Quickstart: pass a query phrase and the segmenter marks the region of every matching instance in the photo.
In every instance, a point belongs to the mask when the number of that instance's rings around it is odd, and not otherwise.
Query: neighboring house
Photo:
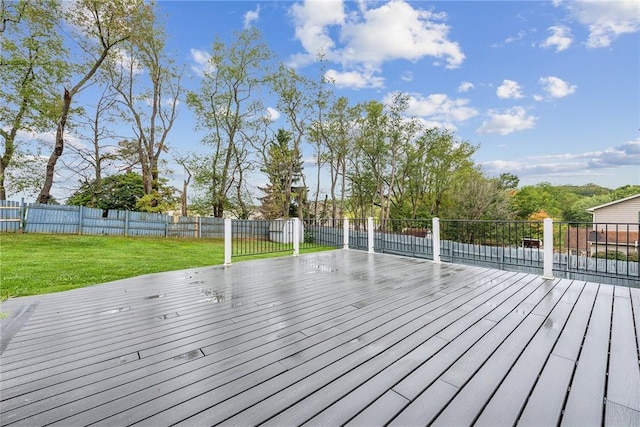
[[[587,237],[588,247],[589,254],[592,256],[599,252],[620,252],[626,254],[637,253],[639,244],[640,204],[640,193],[632,196],[605,204],[587,209],[593,216],[592,222],[593,226]]]
[[[596,224],[600,223],[621,224],[629,224],[629,231],[638,231],[638,226],[640,222],[640,193],[632,196],[605,204],[587,209],[593,216],[592,221],[594,225],[594,231],[596,228]]]
[[[589,248],[588,237],[591,230],[583,225],[579,227],[573,227],[569,226],[565,234],[564,248],[569,250],[571,254],[576,254],[582,256],[587,255]]]

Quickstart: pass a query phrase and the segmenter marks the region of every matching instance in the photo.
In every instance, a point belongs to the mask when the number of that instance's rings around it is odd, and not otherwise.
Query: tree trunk
[[[46,170],[45,181],[37,199],[37,203],[47,204],[51,198],[50,194],[51,186],[52,188],[55,172],[55,167],[59,158],[63,154],[64,146],[64,134],[67,120],[72,98],[69,90],[65,88],[64,92],[62,109],[60,119],[56,131],[55,144],[54,149],[48,161]]]

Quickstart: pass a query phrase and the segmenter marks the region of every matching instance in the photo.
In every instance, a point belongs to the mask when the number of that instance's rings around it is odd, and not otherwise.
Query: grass
[[[222,239],[151,238],[143,237],[92,236],[2,233],[0,237],[0,301],[12,297],[36,295],[63,291],[144,274],[223,264],[224,260],[224,245]],[[251,259],[290,255],[290,251],[241,257],[233,260],[234,263]],[[309,252],[331,248],[314,248],[300,251]]]

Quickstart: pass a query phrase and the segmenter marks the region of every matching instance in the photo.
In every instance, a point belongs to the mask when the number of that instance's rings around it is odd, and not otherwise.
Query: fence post
[[[543,237],[543,261],[543,279],[553,279],[553,248],[554,250],[553,241],[553,220],[550,218],[545,218],[543,224],[544,224]]]
[[[368,217],[367,222],[368,244],[368,252],[370,253],[374,253],[374,221],[373,217]]]
[[[19,229],[20,233],[25,231],[26,223],[26,206],[24,202],[24,198],[21,198],[20,208],[19,217],[20,215]]]
[[[232,220],[227,218],[228,219],[224,219],[224,247],[225,251],[224,258],[224,266],[231,265],[232,261]]]
[[[435,217],[432,220],[432,232],[433,254],[433,260],[436,264],[441,262],[440,255],[440,225],[439,218]]]
[[[128,236],[129,234],[129,212],[127,209],[125,212],[125,219],[124,232],[124,236]]]
[[[344,219],[343,226],[343,249],[348,250],[349,248],[349,220],[346,216]]]
[[[83,206],[79,206],[78,213],[79,220],[78,223],[78,234],[81,235],[82,235],[83,227]]]
[[[293,221],[293,256],[298,256],[299,254],[300,242],[300,219],[294,216]]]

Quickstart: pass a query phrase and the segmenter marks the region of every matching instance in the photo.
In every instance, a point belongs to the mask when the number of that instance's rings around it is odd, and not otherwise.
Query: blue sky
[[[316,60],[319,49],[323,49],[326,69],[335,84],[335,95],[348,97],[352,103],[373,100],[385,102],[395,90],[411,95],[409,113],[430,125],[451,128],[458,138],[480,146],[474,158],[490,177],[509,172],[518,175],[521,186],[545,182],[578,185],[594,183],[611,188],[640,183],[640,1],[409,1],[405,0],[369,1],[314,0],[310,1],[158,1],[159,14],[166,20],[169,53],[187,71],[183,81],[187,90],[198,90],[202,70],[216,36],[229,43],[234,33],[249,25],[258,28],[275,56],[301,73],[317,80],[320,68]],[[169,140],[171,152],[163,158],[170,161],[172,153],[204,152],[193,115],[183,101]],[[77,178],[60,177],[53,189],[57,198],[77,185]],[[315,168],[310,147],[305,154],[307,185],[315,189]],[[182,188],[183,169],[173,164],[172,186]],[[265,185],[265,178],[255,174],[250,181],[256,196],[261,194],[256,187]],[[89,90],[83,94],[84,102],[94,103],[96,94]]]
[[[317,50],[325,51],[326,67],[336,85],[336,93],[355,101],[374,100],[384,101],[392,91],[407,92],[412,98],[410,113],[433,125],[452,128],[459,138],[480,146],[475,158],[491,176],[510,171],[520,177],[522,186],[545,181],[555,184],[583,184],[591,182],[612,188],[628,184],[640,184],[640,3],[616,1],[552,2],[486,1],[311,1],[278,1],[161,1],[158,6],[166,15],[169,47],[188,68],[187,86],[198,88],[198,70],[216,36],[228,41],[234,32],[250,24],[260,29],[270,47],[282,61],[296,67],[299,73],[317,76]],[[193,138],[193,115],[184,107],[172,139],[180,152],[199,148],[186,147]]]

